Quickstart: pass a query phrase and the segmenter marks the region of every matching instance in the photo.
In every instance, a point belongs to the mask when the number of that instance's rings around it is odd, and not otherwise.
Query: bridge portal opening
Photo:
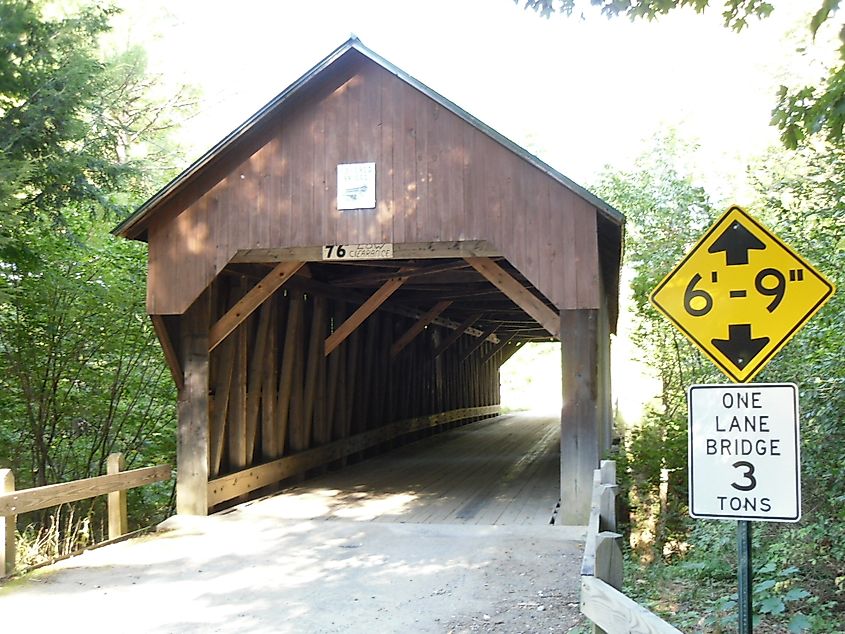
[[[561,342],[533,342],[526,344],[501,366],[500,371],[501,405],[503,413],[516,412],[527,412],[551,416],[559,416],[562,404]]]

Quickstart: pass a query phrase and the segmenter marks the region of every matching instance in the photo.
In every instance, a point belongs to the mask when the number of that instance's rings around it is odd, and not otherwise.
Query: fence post
[[[599,501],[600,505],[600,526],[599,531],[606,531],[615,532],[617,529],[617,515],[616,510],[618,487],[616,484],[616,465],[615,461],[607,460],[601,461],[600,476],[600,483],[597,483],[593,486],[599,486],[601,492]]]
[[[0,516],[0,538],[3,546],[0,550],[0,577],[10,575],[14,572],[15,567],[16,547],[15,541],[16,523],[16,515]],[[15,484],[13,472],[9,469],[0,469],[0,494],[5,493],[11,493],[15,491]]]
[[[127,490],[108,493],[108,531],[109,539],[115,539],[123,535],[127,532],[128,525],[127,516]],[[111,475],[119,473],[125,469],[125,459],[122,453],[113,453],[108,456],[107,463],[107,474]]]

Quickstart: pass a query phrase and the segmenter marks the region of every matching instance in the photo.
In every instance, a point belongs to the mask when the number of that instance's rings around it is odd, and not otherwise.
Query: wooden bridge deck
[[[407,445],[395,451],[307,481],[280,494],[240,506],[237,512],[247,515],[273,516],[284,519],[342,520],[439,524],[518,525],[548,525],[559,498],[559,419],[550,417],[521,414],[501,416],[478,422]]]

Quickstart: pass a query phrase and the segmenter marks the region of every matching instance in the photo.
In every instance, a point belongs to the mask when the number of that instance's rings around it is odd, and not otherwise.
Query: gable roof
[[[243,137],[309,85],[314,79],[353,51],[358,53],[424,94],[469,124],[522,158],[595,207],[602,216],[614,224],[621,226],[625,221],[623,214],[540,159],[441,95],[394,65],[364,45],[354,34],[336,49],[231,132],[145,202],[133,213],[112,230],[113,234],[132,239],[144,239],[147,223],[159,206],[178,192],[210,163],[233,146]]]

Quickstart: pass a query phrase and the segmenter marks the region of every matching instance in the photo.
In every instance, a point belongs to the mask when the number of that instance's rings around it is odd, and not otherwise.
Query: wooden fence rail
[[[581,612],[592,621],[594,634],[681,634],[681,632],[629,598],[621,591],[623,579],[623,557],[620,544],[621,535],[616,532],[616,465],[614,461],[602,461],[601,468],[594,471],[594,477],[591,510],[581,571]]]
[[[107,475],[16,491],[12,470],[0,468],[0,538],[3,542],[3,547],[0,551],[0,577],[12,574],[15,567],[15,532],[17,515],[107,494],[108,498],[108,523],[109,539],[116,539],[127,532],[126,490],[171,478],[171,465],[162,465],[126,471],[121,471],[125,466],[123,455],[116,452],[108,457]]]

